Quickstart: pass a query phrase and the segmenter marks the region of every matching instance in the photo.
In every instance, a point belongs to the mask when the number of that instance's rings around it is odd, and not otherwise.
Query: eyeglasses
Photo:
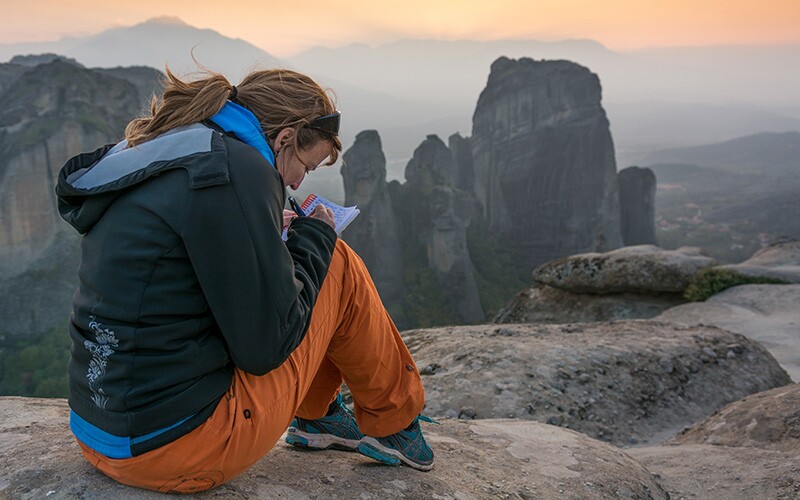
[[[308,126],[308,128],[316,129],[325,132],[338,136],[340,124],[340,112],[336,110],[336,112],[316,118]]]

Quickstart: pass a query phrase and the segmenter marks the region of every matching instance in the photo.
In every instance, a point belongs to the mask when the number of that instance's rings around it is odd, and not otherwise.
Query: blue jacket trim
[[[264,132],[258,120],[252,112],[245,108],[235,103],[228,101],[224,107],[214,116],[210,120],[227,132],[233,133],[242,141],[258,150],[262,155],[271,165],[275,166],[275,155],[264,137]]]
[[[114,459],[130,458],[133,456],[131,450],[131,445],[144,442],[172,429],[178,426],[188,420],[195,415],[191,415],[169,426],[141,436],[137,436],[132,438],[128,436],[116,436],[106,432],[85,420],[72,410],[70,410],[70,427],[73,433],[79,440],[90,448],[107,457]]]

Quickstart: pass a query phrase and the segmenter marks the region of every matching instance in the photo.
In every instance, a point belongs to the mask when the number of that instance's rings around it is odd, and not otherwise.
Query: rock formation
[[[494,311],[517,286],[508,287],[508,283],[519,281],[517,270],[532,268],[552,259],[581,252],[603,252],[622,246],[618,181],[608,121],[600,102],[601,90],[597,76],[575,63],[564,61],[511,60],[503,57],[493,63],[486,88],[481,93],[473,118],[472,137],[449,136],[449,148],[435,136],[429,136],[415,152],[406,169],[406,184],[389,187],[401,227],[405,258],[420,259],[409,247],[408,238],[419,239],[426,247],[426,257],[454,311],[451,323],[478,322],[483,316],[478,299],[479,294],[486,309]],[[632,238],[654,243],[653,184],[644,184],[622,210],[631,224]],[[677,302],[670,300],[661,308],[642,314],[653,315]],[[437,222],[426,211],[432,208],[442,215]],[[437,325],[449,321],[441,313]],[[467,249],[467,233],[472,247]]]
[[[532,267],[561,256],[590,251],[605,251],[621,246],[619,201],[614,151],[607,118],[600,103],[601,91],[598,77],[582,66],[566,61],[536,61],[525,58],[514,60],[502,57],[493,63],[487,85],[481,94],[474,114],[471,142],[474,162],[475,192],[491,231],[521,249],[526,260],[522,265]]]
[[[465,138],[457,133],[450,136],[448,140],[448,145],[452,154],[453,170],[453,187],[470,193],[474,193],[474,171],[471,142],[469,138]]]
[[[800,240],[786,239],[772,244],[756,252],[747,260],[738,264],[734,264],[719,266],[720,269],[726,269],[751,276],[775,278],[790,283],[800,283]]]
[[[120,139],[125,123],[139,112],[142,100],[135,86],[128,82],[75,64],[57,59],[45,64],[29,67],[7,64],[0,68],[17,67],[3,74],[9,77],[0,98],[0,294],[5,298],[0,303],[1,332],[12,336],[35,335],[67,323],[70,299],[77,284],[78,241],[76,233],[68,230],[57,214],[54,187],[57,172],[67,159],[80,152],[89,151]]]
[[[703,302],[694,302],[668,309],[658,316],[658,320],[678,322],[686,324],[700,324],[711,325],[744,335],[761,344],[770,352],[795,381],[800,381],[800,306],[800,284],[794,285],[742,285],[727,289]]]
[[[792,384],[752,395],[730,404],[707,419],[682,432],[667,444],[708,444],[722,446],[759,448],[772,450],[789,451],[800,454],[800,384]]]
[[[377,131],[367,130],[359,133],[353,146],[344,153],[344,160],[341,170],[345,191],[345,206],[358,205],[362,215],[345,231],[343,237],[359,254],[369,269],[381,297],[385,304],[396,304],[402,300],[404,292],[403,273],[403,247],[400,240],[396,217],[386,182],[386,161],[382,150],[381,141]],[[394,311],[393,317],[398,324],[405,323],[404,318],[396,315],[400,312]]]
[[[292,448],[280,441],[274,449],[247,471],[230,482],[196,496],[200,498],[430,498],[453,499],[476,498],[579,498],[583,499],[640,498],[666,500],[668,496],[649,472],[617,448],[572,431],[528,421],[498,420],[466,421],[444,420],[441,425],[426,425],[425,433],[437,456],[433,471],[417,474],[404,467],[383,466],[359,454],[336,451],[304,452]],[[162,494],[123,486],[96,471],[82,456],[68,428],[68,408],[65,400],[4,397],[0,402],[0,498],[107,498],[150,499],[163,498]]]
[[[464,418],[513,418],[536,420],[570,428],[618,445],[658,442],[670,437],[686,426],[705,418],[724,405],[750,394],[791,383],[789,376],[761,345],[740,335],[713,327],[689,326],[650,320],[561,325],[480,325],[406,331],[403,335],[423,376],[427,399],[426,414]]]
[[[407,276],[420,272],[420,260],[425,260],[421,267],[435,274],[435,286],[446,303],[439,305],[448,310],[443,314],[458,323],[475,323],[485,319],[474,275],[474,269],[467,244],[466,231],[474,216],[474,197],[466,191],[454,187],[453,154],[437,136],[431,135],[416,149],[406,168],[406,182],[386,184],[385,163],[378,134],[374,131],[364,131],[358,135],[355,143],[344,155],[345,165],[342,169],[345,187],[345,205],[359,204],[363,216],[345,232],[344,237],[361,254],[375,281],[382,299],[398,325],[402,328],[408,324],[405,319],[408,289]]]
[[[704,421],[683,432],[662,446],[628,449],[628,453],[638,460],[659,478],[659,482],[673,498],[722,498],[736,500],[747,500],[757,498],[797,498],[800,489],[800,385],[793,384],[752,395],[730,404]]]
[[[550,261],[536,268],[533,273],[534,285],[520,292],[500,309],[493,320],[497,323],[557,323],[603,321],[623,319],[644,319],[651,318],[670,308],[688,302],[683,296],[684,290],[699,271],[716,263],[697,248],[685,247],[675,250],[665,250],[652,245],[638,245],[601,253],[578,254]]]
[[[656,292],[682,293],[699,271],[717,263],[700,249],[695,247],[682,247],[676,250],[665,250],[652,245],[627,247],[604,253],[592,253],[573,255],[548,262],[533,271],[533,280],[538,283],[575,292],[593,293]]]
[[[625,319],[645,319],[652,318],[672,307],[683,304],[687,301],[679,293],[614,293],[608,294],[578,293],[540,284],[536,284],[520,292],[503,306],[492,319],[496,323],[538,323],[547,324],[576,323]]]
[[[441,288],[447,296],[459,323],[474,323],[484,320],[484,315],[474,277],[474,269],[467,246],[466,231],[473,217],[473,197],[468,193],[453,187],[454,174],[452,153],[436,135],[430,135],[415,151],[406,168],[403,199],[406,205],[404,232],[407,238],[415,238],[425,246],[429,267],[435,271]]]
[[[621,229],[623,242],[626,246],[646,244],[657,244],[655,229],[655,209],[656,177],[652,170],[648,168],[634,167],[623,168],[618,174],[620,206],[621,212]]]

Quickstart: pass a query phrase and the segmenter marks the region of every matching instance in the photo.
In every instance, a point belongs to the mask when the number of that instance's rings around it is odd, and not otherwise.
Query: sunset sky
[[[241,38],[278,56],[287,56],[314,45],[336,46],[354,42],[377,43],[406,38],[457,39],[485,40],[506,38],[552,40],[568,38],[591,38],[619,51],[668,46],[800,43],[800,0],[456,0],[350,1],[342,2],[314,0],[295,1],[199,0],[137,0],[126,2],[110,2],[106,0],[3,0],[0,43],[47,41],[70,35],[81,36],[93,34],[115,26],[129,26],[158,16],[176,16],[192,26],[212,29],[230,37]]]

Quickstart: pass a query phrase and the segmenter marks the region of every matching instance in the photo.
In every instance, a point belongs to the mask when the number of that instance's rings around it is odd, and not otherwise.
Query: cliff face
[[[621,170],[618,174],[620,205],[621,209],[621,229],[623,241],[625,245],[657,244],[655,229],[655,210],[656,176],[650,168],[629,167]]]
[[[473,118],[473,136],[464,138],[457,133],[449,137],[449,148],[437,136],[429,136],[415,151],[405,170],[406,184],[391,184],[389,190],[398,219],[406,267],[404,277],[409,295],[418,291],[408,283],[409,261],[426,259],[428,268],[435,271],[438,285],[454,313],[452,318],[441,317],[432,323],[410,321],[412,325],[443,324],[439,321],[476,322],[485,318],[481,304],[505,302],[511,295],[503,295],[519,269],[529,270],[552,259],[585,252],[604,252],[622,246],[619,184],[608,120],[600,104],[601,92],[598,76],[573,62],[499,59],[493,64],[487,86],[481,94]],[[630,201],[622,211],[633,223],[632,234],[650,241],[655,239],[652,184],[630,186]],[[370,199],[378,192],[371,178],[361,184],[345,181],[347,203]],[[354,241],[356,247],[369,251],[369,230],[364,230]],[[380,290],[387,270],[378,266],[370,266]],[[425,252],[410,250],[411,241],[424,246]],[[383,225],[386,219],[378,217],[375,223]],[[426,297],[425,304],[436,302]]]
[[[35,67],[25,67],[12,64],[2,65],[3,75],[16,75],[6,80],[4,90],[0,96],[0,294],[5,298],[0,304],[1,333],[17,336],[37,334],[67,322],[70,300],[77,283],[78,237],[58,216],[54,191],[57,172],[66,160],[77,154],[120,139],[126,123],[139,112],[142,99],[134,84],[69,62],[55,60]]]
[[[467,245],[466,231],[473,218],[473,198],[470,193],[453,187],[454,176],[453,155],[446,145],[436,135],[430,135],[415,151],[406,168],[405,200],[406,208],[410,213],[405,219],[407,237],[416,239],[425,246],[429,268],[436,272],[438,283],[447,297],[458,321],[464,323],[474,323],[485,319],[474,276],[474,268]]]
[[[361,211],[361,217],[344,232],[343,237],[357,252],[370,270],[384,303],[391,304],[401,301],[404,289],[403,280],[402,246],[400,243],[395,212],[390,199],[386,182],[386,161],[382,149],[381,141],[377,131],[368,130],[359,133],[353,146],[344,153],[341,173],[344,181],[346,206],[357,205]],[[403,317],[395,317],[396,322],[403,323]]]
[[[472,193],[474,190],[474,170],[472,154],[472,148],[470,138],[465,138],[457,133],[450,136],[448,142],[449,148],[452,154],[453,168],[453,187]]]
[[[585,68],[567,61],[536,61],[526,58],[511,60],[503,57],[493,63],[487,85],[481,94],[473,118],[472,148],[476,195],[492,232],[518,246],[527,260],[524,264],[531,267],[556,257],[587,251],[604,251],[621,246],[619,206],[614,150],[605,112],[600,104],[601,90],[597,76]]]
[[[452,153],[437,136],[431,135],[416,149],[406,168],[406,182],[386,184],[385,160],[378,133],[373,130],[359,133],[354,144],[344,155],[345,164],[342,168],[346,205],[358,204],[363,216],[345,231],[344,238],[361,256],[370,271],[385,305],[400,328],[415,326],[419,323],[418,309],[433,310],[459,323],[473,323],[485,319],[474,276],[474,269],[467,246],[466,231],[473,217],[475,199],[470,193],[453,187],[454,174]],[[442,302],[433,307],[420,294],[420,289],[425,289]]]

